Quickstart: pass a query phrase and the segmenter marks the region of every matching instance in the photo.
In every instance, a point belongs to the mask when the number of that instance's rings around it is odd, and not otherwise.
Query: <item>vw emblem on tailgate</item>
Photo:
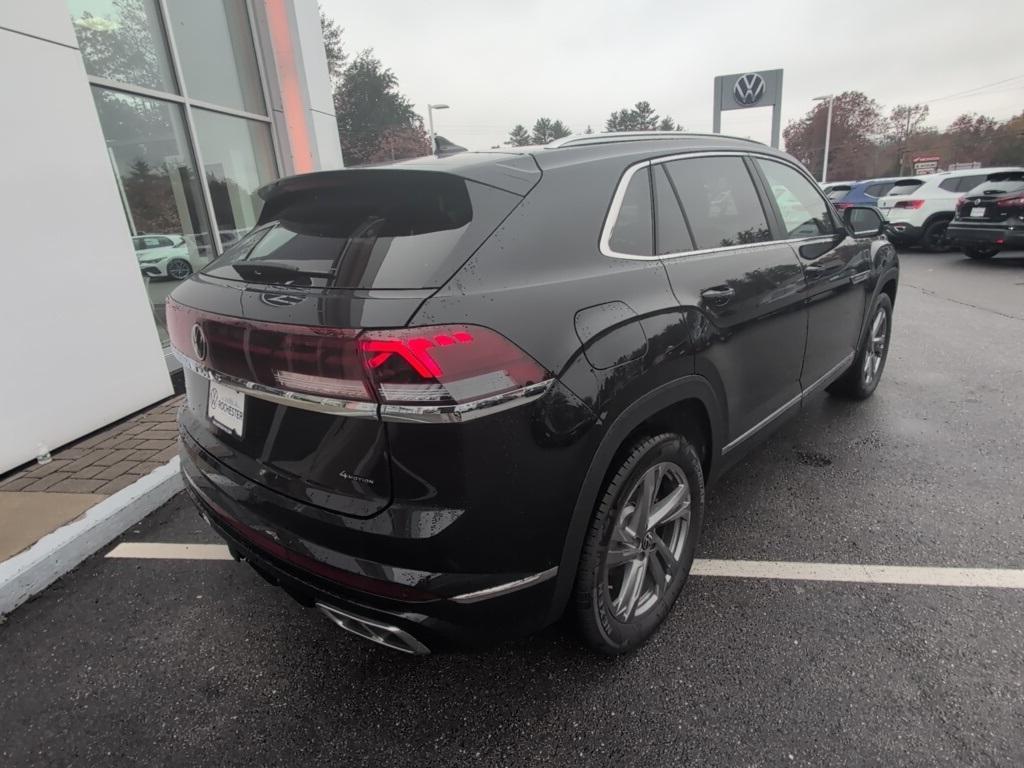
[[[765,92],[766,86],[764,79],[760,74],[754,73],[750,73],[741,76],[736,81],[733,88],[733,97],[738,104],[745,105],[753,105],[760,101]]]
[[[206,337],[204,332],[197,322],[191,329],[191,339],[194,350],[198,360],[201,361],[205,360],[208,352],[208,346]]]

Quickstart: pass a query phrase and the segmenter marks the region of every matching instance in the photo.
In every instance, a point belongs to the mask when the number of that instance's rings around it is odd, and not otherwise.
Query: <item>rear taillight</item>
[[[1024,206],[1024,195],[1016,195],[1014,196],[1001,199],[995,202],[998,207],[1017,207]]]
[[[372,389],[381,403],[430,404],[461,404],[501,394],[543,381],[549,376],[542,367],[506,338],[486,328],[466,325],[411,328],[388,331],[365,331],[359,336],[358,343]]]
[[[180,354],[213,371],[245,381],[288,392],[336,399],[424,406],[465,404],[506,393],[550,378],[548,372],[513,343],[490,329],[468,325],[434,326],[389,330],[352,330],[277,324],[230,318],[194,310],[167,299],[167,323],[172,346]]]
[[[924,206],[925,202],[924,200],[903,200],[895,203],[894,208],[911,209],[919,209]]]
[[[838,203],[833,203],[838,210],[842,210],[848,208],[853,207],[854,204],[852,203],[836,202]]]
[[[967,199],[966,196],[960,196],[957,201],[956,206],[956,208],[959,208],[964,205]]]

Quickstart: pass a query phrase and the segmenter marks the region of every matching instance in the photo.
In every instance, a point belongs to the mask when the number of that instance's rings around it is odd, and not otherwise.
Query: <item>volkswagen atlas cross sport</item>
[[[185,368],[187,401],[180,414],[182,469],[194,501],[234,554],[307,606],[315,606],[344,629],[404,652],[421,653],[535,631],[569,613],[592,648],[614,655],[635,648],[654,633],[683,589],[700,535],[707,485],[818,390],[865,399],[878,385],[889,345],[899,262],[875,208],[848,208],[841,218],[803,168],[787,155],[751,141],[715,136],[647,133],[575,137],[519,151],[474,153],[286,178],[263,189],[259,225],[176,291],[166,305],[172,343]]]

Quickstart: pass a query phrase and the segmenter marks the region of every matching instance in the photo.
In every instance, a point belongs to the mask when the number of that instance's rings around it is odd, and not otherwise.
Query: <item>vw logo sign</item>
[[[204,361],[208,353],[208,346],[206,337],[204,332],[197,322],[191,329],[191,341],[198,361]]]
[[[740,76],[736,81],[733,87],[733,97],[738,104],[749,106],[757,104],[763,97],[766,89],[766,85],[762,75],[755,73],[751,73]]]

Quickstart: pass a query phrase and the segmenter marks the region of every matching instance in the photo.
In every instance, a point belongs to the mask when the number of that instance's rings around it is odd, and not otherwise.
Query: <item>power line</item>
[[[928,104],[973,94],[988,88],[1021,79],[1024,79],[1024,74],[993,82],[985,85],[979,86],[920,103]]]

